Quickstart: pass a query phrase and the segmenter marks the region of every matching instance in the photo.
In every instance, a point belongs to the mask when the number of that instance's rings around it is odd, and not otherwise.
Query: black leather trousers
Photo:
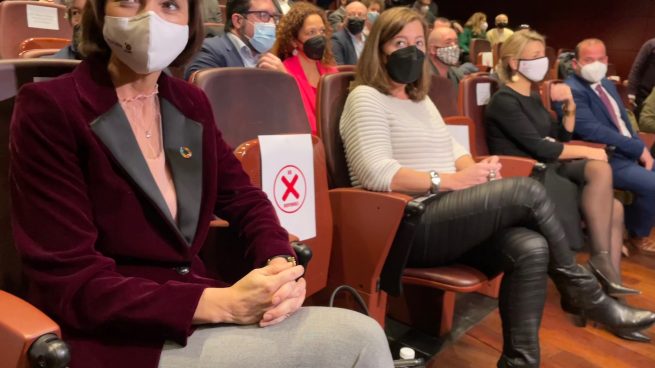
[[[420,222],[410,256],[409,265],[413,267],[424,267],[448,264],[456,261],[471,264],[488,273],[495,271],[505,272],[501,288],[499,306],[503,325],[504,349],[499,366],[539,367],[539,350],[538,333],[545,300],[548,269],[554,267],[567,269],[577,267],[560,222],[554,214],[554,206],[540,183],[530,178],[509,178],[458,191],[445,193],[437,200],[429,204]]]

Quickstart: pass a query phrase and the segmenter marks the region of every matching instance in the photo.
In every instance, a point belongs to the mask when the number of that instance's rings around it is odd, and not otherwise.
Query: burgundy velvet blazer
[[[157,367],[163,341],[169,339],[184,345],[193,328],[191,322],[199,299],[205,287],[227,287],[227,282],[210,278],[198,254],[208,233],[209,223],[214,214],[228,221],[242,239],[243,257],[253,267],[260,267],[272,256],[292,253],[285,230],[281,228],[266,194],[254,187],[216,127],[210,105],[204,93],[187,82],[162,75],[158,81],[165,155],[171,170],[178,198],[178,222],[173,220],[151,175],[115,93],[104,62],[85,61],[72,73],[50,81],[26,85],[18,93],[10,129],[12,223],[16,245],[22,257],[26,274],[32,285],[30,301],[59,323],[72,354],[72,367]]]

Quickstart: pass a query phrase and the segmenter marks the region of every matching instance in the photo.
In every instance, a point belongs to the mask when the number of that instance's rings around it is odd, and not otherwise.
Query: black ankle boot
[[[549,273],[561,295],[561,304],[563,310],[574,315],[576,324],[581,327],[585,326],[588,319],[604,325],[611,332],[619,334],[641,330],[649,327],[655,323],[655,314],[649,311],[637,309],[624,305],[612,298],[607,296],[602,290],[598,282],[591,273],[577,264],[573,267],[552,268]]]

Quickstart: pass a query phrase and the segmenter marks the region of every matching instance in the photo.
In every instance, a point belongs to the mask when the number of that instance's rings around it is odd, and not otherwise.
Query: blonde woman
[[[486,32],[488,28],[487,18],[484,12],[476,12],[469,18],[465,24],[462,32],[458,36],[459,45],[462,52],[462,61],[468,61],[469,51],[472,38],[473,39],[486,39]]]
[[[563,83],[552,85],[551,99],[562,103],[565,113],[562,123],[553,121],[543,106],[538,93],[532,93],[531,84],[542,81],[548,69],[544,38],[536,32],[524,30],[512,35],[503,45],[497,70],[498,75],[503,85],[493,97],[486,109],[487,138],[490,151],[495,154],[530,157],[546,163],[547,167],[543,182],[550,197],[556,204],[556,212],[574,249],[581,249],[584,242],[581,231],[579,211],[586,222],[592,256],[588,264],[593,272],[602,283],[607,293],[613,296],[637,294],[637,290],[626,288],[621,283],[620,264],[623,230],[623,206],[613,198],[612,174],[604,149],[566,144],[571,138],[575,123],[575,104],[569,87]],[[641,341],[649,341],[648,337],[638,332],[624,333],[614,331],[619,337]]]
[[[427,206],[420,220],[408,262],[412,267],[431,267],[463,261],[488,273],[503,271],[505,275],[501,287],[499,305],[503,326],[504,344],[498,367],[538,367],[540,358],[538,334],[545,297],[547,273],[551,276],[561,293],[563,309],[587,317],[615,329],[640,330],[655,323],[655,314],[626,307],[604,294],[593,275],[576,264],[560,222],[554,214],[554,207],[541,183],[528,178],[499,179],[501,167],[496,156],[476,163],[466,151],[452,139],[438,111],[427,95],[430,77],[428,62],[425,58],[427,27],[420,14],[405,8],[394,8],[382,13],[372,29],[357,67],[356,78],[344,108],[340,128],[353,185],[376,191],[396,191],[414,194],[432,193],[439,196]]]

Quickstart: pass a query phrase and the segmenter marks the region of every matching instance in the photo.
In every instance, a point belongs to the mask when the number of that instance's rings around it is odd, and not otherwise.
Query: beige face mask
[[[166,21],[153,11],[148,12],[131,17],[119,17],[105,16],[105,21],[103,29],[103,37],[111,49],[112,53],[135,72],[141,74],[147,74],[165,69],[175,60],[188,44],[189,30],[188,25],[180,25]]]

